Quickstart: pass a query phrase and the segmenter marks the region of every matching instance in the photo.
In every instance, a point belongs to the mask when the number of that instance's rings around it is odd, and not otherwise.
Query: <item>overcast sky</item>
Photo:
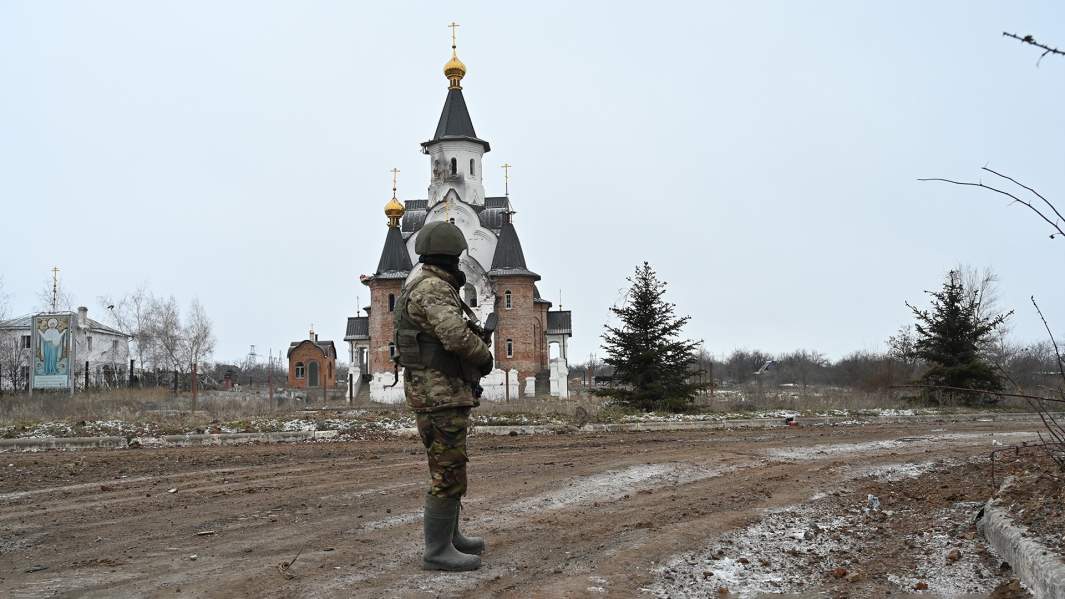
[[[1000,36],[1007,29],[1065,47],[1065,5],[1060,2],[802,2],[593,3],[207,2],[1,2],[0,10],[0,269],[14,314],[30,312],[54,264],[75,301],[103,320],[97,296],[128,293],[142,283],[184,304],[198,297],[215,323],[220,361],[284,348],[314,325],[322,338],[343,339],[345,321],[369,295],[357,276],[375,270],[386,229],[382,209],[390,194],[390,168],[399,167],[401,199],[425,198],[430,168],[418,145],[432,136],[447,90],[441,68],[449,57],[449,21],[459,21],[459,55],[469,69],[463,89],[478,134],[493,146],[485,161],[488,194],[503,194],[502,162],[511,162],[515,220],[529,266],[542,275],[541,292],[575,312],[570,362],[582,361],[599,346],[603,324],[635,264],[647,259],[670,285],[669,298],[692,319],[686,333],[718,355],[740,347],[776,352],[809,347],[837,357],[858,349],[875,350],[910,317],[904,301],[920,302],[955,263],[993,268],[1001,277],[1003,306],[1017,309],[1012,331],[1021,342],[1044,339],[1027,297],[1035,294],[1058,329],[1065,327],[1065,240],[1048,240],[1049,229],[1032,215],[986,192],[915,180],[923,175],[976,179],[985,163],[1037,187],[1065,207],[1065,59],[1048,55],[1037,68],[1038,50]]]

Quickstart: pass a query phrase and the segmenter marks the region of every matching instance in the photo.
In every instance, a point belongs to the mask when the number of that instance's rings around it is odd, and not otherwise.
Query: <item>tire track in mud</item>
[[[0,554],[0,586],[26,591],[44,581],[55,591],[101,596],[138,596],[172,591],[178,586],[199,596],[350,596],[356,588],[360,595],[384,596],[456,593],[477,589],[478,594],[527,596],[530,589],[581,595],[591,583],[621,597],[635,593],[649,571],[645,564],[656,556],[666,557],[716,531],[748,524],[755,508],[800,501],[842,477],[840,454],[815,454],[808,460],[767,459],[769,449],[841,445],[823,442],[825,433],[809,432],[774,436],[637,433],[606,435],[583,439],[543,438],[474,447],[473,487],[477,494],[464,502],[470,515],[467,529],[488,534],[489,552],[481,572],[462,574],[420,573],[420,506],[425,476],[422,460],[390,443],[390,462],[376,465],[373,477],[344,480],[355,468],[334,468],[339,458],[319,461],[315,476],[305,476],[294,485],[265,494],[200,497],[201,503],[179,510],[160,505],[122,505],[135,511],[130,516],[80,523],[78,539],[63,542],[57,531],[64,523],[39,521],[65,559],[77,562],[111,553],[124,563],[110,569],[57,564],[50,576],[14,574],[13,554]],[[922,456],[928,445],[874,448],[859,454],[874,460],[900,460],[896,454]],[[834,438],[903,437],[918,426],[830,434]],[[290,559],[302,547],[297,579],[285,582],[274,568],[278,562]],[[258,480],[277,478],[273,472],[302,469],[289,463],[248,466]],[[217,525],[218,534],[203,538],[189,536],[189,531],[206,524]],[[123,537],[92,543],[93,534],[110,537],[120,525],[138,542]],[[971,451],[962,438],[943,441],[955,451]],[[327,505],[329,497],[346,497],[354,507]],[[365,465],[366,456],[354,456],[343,460]],[[166,526],[167,518],[178,518],[177,526]],[[359,512],[369,517],[363,525],[356,516]]]

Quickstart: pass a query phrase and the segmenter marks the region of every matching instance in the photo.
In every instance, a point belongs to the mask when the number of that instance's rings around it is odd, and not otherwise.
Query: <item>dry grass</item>
[[[407,413],[404,405],[372,403],[348,405],[342,392],[332,393],[327,404],[320,396],[312,396],[310,402],[289,399],[279,392],[271,403],[266,389],[245,389],[235,392],[216,391],[201,393],[195,406],[190,393],[175,394],[166,389],[150,388],[139,390],[122,389],[105,392],[78,393],[72,396],[64,394],[6,395],[0,398],[0,426],[23,426],[48,421],[68,422],[117,420],[132,423],[153,423],[167,429],[197,429],[212,423],[290,417],[308,418],[307,410],[320,411],[323,417],[344,416],[336,413],[356,409],[397,416]],[[845,415],[888,409],[918,409],[934,407],[916,403],[914,399],[896,391],[875,393],[836,388],[782,389],[775,387],[768,391],[749,386],[718,390],[713,396],[701,396],[692,407],[691,413],[749,415],[784,410],[807,414]],[[508,402],[484,401],[476,413],[497,423],[542,422],[614,422],[637,411],[610,404],[610,400],[580,392],[567,400],[550,397],[521,398]],[[1028,410],[1022,402],[1003,401],[992,408],[996,410]],[[947,405],[933,408],[941,412],[963,411],[967,408]]]
[[[101,392],[76,393],[72,395],[57,393],[38,393],[33,396],[21,395],[0,397],[0,425],[23,425],[46,421],[76,422],[81,421],[117,420],[129,422],[146,422],[185,427],[203,426],[214,421],[223,422],[246,419],[279,417],[308,409],[308,404],[302,401],[291,401],[278,392],[271,403],[266,389],[234,392],[222,392],[216,391],[200,393],[194,403],[191,393],[174,394],[171,390],[160,388],[122,389]]]

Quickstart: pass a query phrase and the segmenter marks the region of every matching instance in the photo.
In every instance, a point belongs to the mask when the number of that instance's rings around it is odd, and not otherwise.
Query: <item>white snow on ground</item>
[[[849,565],[850,541],[836,532],[842,529],[854,527],[863,516],[853,514],[835,515],[821,512],[818,504],[804,504],[769,513],[759,522],[747,528],[723,535],[713,545],[675,557],[656,570],[656,580],[649,590],[660,598],[688,598],[713,596],[722,587],[728,588],[730,597],[749,598],[764,593],[796,592],[807,586],[811,579],[808,570],[814,564],[821,571],[830,571],[835,567]]]
[[[981,433],[962,433],[909,437],[895,439],[857,443],[835,443],[789,448],[772,448],[767,451],[767,455],[771,458],[802,461],[834,456],[882,451],[904,447],[932,446],[945,441],[970,441],[977,445],[985,443],[989,446],[997,444],[1015,443],[1023,439],[1037,439],[1036,432],[1009,432]]]
[[[608,471],[598,474],[570,479],[563,487],[512,504],[503,510],[510,512],[526,512],[532,510],[559,509],[575,504],[614,500],[644,488],[661,488],[671,485],[684,484],[718,476],[736,470],[739,466],[721,467],[705,467],[682,463],[659,463],[632,466],[624,469]]]
[[[906,518],[906,514],[868,509],[870,504],[839,507],[824,493],[805,503],[767,512],[762,520],[746,528],[724,534],[702,549],[681,554],[655,569],[656,581],[646,590],[663,599],[715,596],[721,587],[728,588],[728,597],[749,598],[808,590],[812,581],[822,580],[838,567],[847,570],[846,575],[862,575],[855,561],[862,556],[865,539],[875,538],[878,521],[888,518]],[[923,581],[937,598],[966,597],[989,592],[997,580],[979,558],[980,542],[962,533],[980,506],[976,503],[959,503],[937,513],[934,528],[907,538],[907,543],[919,558],[916,570],[890,576],[889,580],[904,591],[911,591],[918,581]],[[894,464],[870,473],[882,479],[909,478],[923,474],[931,464]],[[961,557],[954,562],[946,557],[952,549],[958,549]]]

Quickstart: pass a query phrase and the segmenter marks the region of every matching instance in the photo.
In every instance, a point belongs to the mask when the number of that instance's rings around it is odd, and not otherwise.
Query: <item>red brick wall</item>
[[[304,344],[295,349],[289,357],[289,363],[288,384],[289,388],[305,389],[309,380],[309,363],[313,360],[319,363],[319,383],[334,388],[336,381],[336,368],[335,359],[326,355],[314,345]],[[304,378],[296,379],[296,363],[301,361],[304,365]]]
[[[494,280],[497,297],[495,309],[499,320],[493,346],[497,368],[517,369],[521,379],[535,374],[546,367],[546,351],[543,326],[546,320],[541,305],[534,304],[534,281],[527,277],[500,277]],[[506,341],[509,337],[513,342],[513,358],[506,357]],[[512,308],[507,311],[505,303],[505,294],[507,290],[511,291]]]
[[[389,311],[388,294],[393,294],[397,301],[404,281],[396,279],[372,280],[369,284],[371,292],[371,309],[368,322],[370,339],[370,348],[368,354],[368,369],[370,373],[389,372],[393,371],[393,363],[389,354],[389,343],[393,343],[394,335],[394,313]]]

